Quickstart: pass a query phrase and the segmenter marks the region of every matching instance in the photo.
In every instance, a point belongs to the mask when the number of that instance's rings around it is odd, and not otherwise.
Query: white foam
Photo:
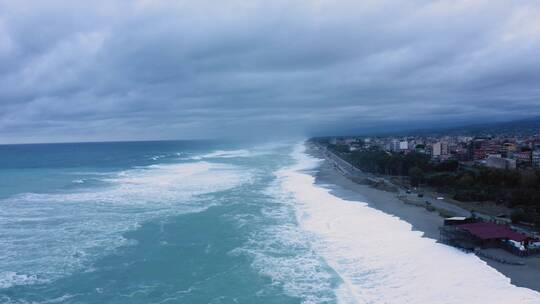
[[[160,159],[163,158],[167,157],[167,155],[161,154],[159,155],[155,155],[150,157],[150,159],[154,160],[155,161]]]
[[[540,294],[532,290],[512,285],[509,279],[472,254],[468,254],[423,237],[421,232],[411,230],[411,224],[372,208],[363,203],[343,200],[331,194],[329,190],[315,185],[313,176],[304,172],[316,167],[320,161],[304,154],[304,145],[298,145],[293,155],[297,163],[292,167],[279,171],[277,175],[282,184],[284,190],[294,195],[297,202],[297,218],[302,229],[317,236],[313,243],[314,250],[338,273],[343,283],[336,291],[337,298],[344,303],[522,303],[540,303]]]
[[[157,217],[202,211],[219,202],[208,195],[215,192],[226,190],[250,181],[250,172],[238,166],[205,162],[157,165],[129,170],[105,176],[102,180],[110,186],[99,188],[92,188],[76,192],[44,194],[29,193],[17,195],[0,201],[0,269],[7,272],[2,274],[5,278],[0,277],[0,288],[10,287],[14,284],[31,283],[31,278],[37,278],[41,281],[61,277],[85,265],[94,258],[109,253],[119,246],[131,244],[121,236],[126,231],[133,229],[145,221]]]
[[[241,248],[236,249],[233,253],[249,255],[253,261],[251,266],[262,275],[271,278],[272,282],[284,290],[287,295],[299,298],[306,304],[331,302],[334,297],[333,293],[335,280],[333,275],[326,266],[323,260],[311,250],[309,236],[298,229],[294,222],[280,222],[273,224],[259,224],[259,229],[251,235],[250,240]],[[284,205],[283,214],[278,217],[289,213]]]
[[[249,256],[253,261],[251,266],[260,274],[270,278],[273,284],[258,292],[261,294],[272,294],[282,290],[289,296],[301,299],[302,303],[307,304],[335,303],[334,290],[338,281],[334,273],[318,255],[311,248],[311,235],[307,234],[297,225],[293,201],[288,193],[284,193],[278,180],[274,180],[264,192],[264,200],[262,206],[261,214],[236,214],[232,220],[240,227],[246,226],[250,236],[248,242],[241,247],[234,250],[232,254],[244,254]]]
[[[8,288],[17,285],[23,285],[32,284],[36,283],[40,281],[35,275],[29,275],[19,274],[15,272],[9,271],[3,271],[5,272],[0,272],[0,289],[4,288]]]
[[[242,158],[247,158],[260,156],[264,155],[273,154],[279,150],[291,147],[291,142],[272,142],[268,143],[261,144],[254,146],[249,149],[222,150],[216,150],[212,152],[204,154],[188,156],[181,158],[183,160],[204,160],[208,159],[215,160],[219,159]]]
[[[244,149],[240,149],[236,150],[217,150],[207,154],[192,156],[184,159],[189,160],[187,159],[196,160],[210,159],[223,158],[240,158],[251,157],[255,155],[255,154],[248,150]]]

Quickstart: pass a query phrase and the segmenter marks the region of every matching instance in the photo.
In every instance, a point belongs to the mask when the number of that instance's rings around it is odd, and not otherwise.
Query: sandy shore
[[[438,239],[439,235],[439,228],[443,223],[443,219],[438,212],[431,212],[423,208],[406,204],[398,198],[396,193],[376,189],[367,185],[357,183],[344,176],[341,172],[335,169],[328,161],[324,161],[320,167],[316,174],[316,183],[332,190],[332,194],[347,200],[367,202],[369,206],[380,210],[388,214],[396,216],[412,225],[414,230],[422,231],[425,237],[434,239]],[[484,252],[512,261],[521,262],[526,265],[511,265],[505,264],[481,257],[486,263],[511,279],[512,284],[522,287],[530,288],[540,292],[540,256],[521,258],[510,254],[500,249],[489,249]],[[310,148],[309,153],[319,158],[323,157],[316,151]]]

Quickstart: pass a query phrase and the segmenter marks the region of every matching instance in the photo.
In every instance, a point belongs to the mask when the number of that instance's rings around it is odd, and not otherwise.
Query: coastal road
[[[387,184],[394,185],[389,179],[372,175],[364,172],[355,167],[351,164],[334,153],[330,151],[325,147],[318,144],[314,144],[324,153],[322,153],[327,160],[331,162],[336,169],[342,172],[345,176],[352,177],[361,177],[384,181]],[[437,194],[427,194],[422,198],[418,198],[416,193],[412,193],[408,194],[403,188],[399,187],[400,189],[398,195],[405,195],[407,199],[415,202],[419,204],[423,204],[428,201],[434,208],[445,211],[456,216],[462,216],[467,217],[471,216],[471,212],[461,207],[446,201],[437,199]],[[489,220],[492,218],[489,216],[475,212],[476,216]]]

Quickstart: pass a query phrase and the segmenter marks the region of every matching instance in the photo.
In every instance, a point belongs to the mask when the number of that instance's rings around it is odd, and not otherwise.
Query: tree
[[[458,185],[462,188],[466,188],[471,187],[474,183],[475,182],[474,177],[467,173],[465,174],[459,178],[458,183]]]
[[[408,173],[410,178],[411,186],[417,186],[423,181],[424,177],[424,173],[422,169],[418,167],[414,166],[415,167],[410,168]]]
[[[528,170],[527,171],[523,171],[521,174],[520,183],[523,187],[527,187],[531,188],[536,186],[535,185],[537,184],[537,175],[534,171]]]
[[[510,216],[513,223],[518,223],[516,222],[522,221],[525,219],[526,215],[524,211],[525,210],[519,209],[515,209],[511,214],[511,216]]]

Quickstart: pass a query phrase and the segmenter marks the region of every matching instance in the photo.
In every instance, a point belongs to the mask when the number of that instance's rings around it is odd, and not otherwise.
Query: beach
[[[424,237],[437,240],[439,236],[439,228],[443,223],[443,219],[437,211],[429,211],[424,208],[405,203],[397,197],[397,193],[395,192],[380,190],[368,185],[356,182],[345,176],[343,172],[338,170],[330,161],[324,159],[318,169],[314,174],[316,184],[329,189],[333,195],[348,201],[354,201],[365,202],[371,207],[379,210],[383,212],[397,217],[411,224],[413,230],[422,232]],[[511,283],[517,286],[540,291],[540,280],[538,280],[540,273],[540,256],[535,256],[523,258],[515,256],[500,249],[487,249],[482,251],[483,253],[499,257],[509,261],[521,263],[525,265],[514,265],[506,264],[484,257],[480,256],[486,263],[507,277],[511,279]],[[307,153],[318,158],[324,158],[321,152],[309,147]]]
[[[147,303],[170,302],[178,303],[345,304],[372,303],[504,304],[511,303],[540,304],[540,292],[514,286],[502,268],[493,268],[474,255],[436,242],[442,219],[435,212],[405,204],[393,192],[383,191],[353,182],[334,169],[331,163],[306,154],[304,142],[250,146],[186,142],[138,143],[116,143],[52,144],[35,151],[31,146],[15,147],[33,156],[10,164],[22,174],[8,180],[13,184],[20,182],[18,194],[1,193],[0,234],[4,236],[0,252],[0,303]],[[57,166],[48,161],[47,167],[21,170],[29,165],[56,159],[72,150],[84,151],[88,153],[74,153]],[[40,193],[37,185],[30,182],[32,176],[48,176],[46,185],[54,191]],[[528,271],[525,278],[511,277],[533,284],[533,272]],[[8,177],[9,172],[0,172],[0,177]],[[118,166],[113,171],[108,164]]]

